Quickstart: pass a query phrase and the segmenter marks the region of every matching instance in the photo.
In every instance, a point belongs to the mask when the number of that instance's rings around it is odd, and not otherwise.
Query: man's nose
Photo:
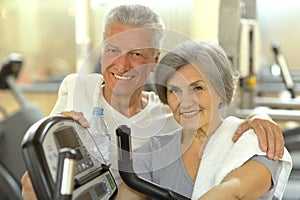
[[[125,53],[121,55],[114,61],[115,65],[117,68],[119,72],[125,72],[131,69],[131,64],[129,55],[126,53]]]

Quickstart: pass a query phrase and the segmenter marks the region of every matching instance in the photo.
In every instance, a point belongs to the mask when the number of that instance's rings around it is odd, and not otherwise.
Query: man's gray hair
[[[103,36],[105,37],[108,33],[108,26],[113,23],[119,23],[121,24],[133,26],[139,28],[144,28],[152,30],[154,34],[153,43],[154,47],[159,48],[161,48],[162,43],[165,36],[165,27],[163,22],[160,16],[151,9],[150,8],[143,5],[135,4],[129,4],[127,5],[121,5],[116,7],[109,11],[104,21],[104,29]]]

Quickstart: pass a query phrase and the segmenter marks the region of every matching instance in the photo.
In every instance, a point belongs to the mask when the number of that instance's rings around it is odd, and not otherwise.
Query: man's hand
[[[246,120],[239,126],[233,138],[232,138],[235,143],[237,141],[239,137],[241,137],[244,132],[250,129],[254,129],[255,133],[257,134],[260,145],[260,148],[267,153],[268,158],[272,160],[277,160],[283,156],[284,150],[284,140],[283,136],[282,131],[279,125],[275,122],[268,116],[266,115],[257,114],[253,114],[248,116]]]
[[[82,112],[70,111],[65,111],[58,113],[61,114],[65,116],[70,117],[77,121],[84,127],[89,128],[90,126],[87,120],[84,116]]]
[[[22,177],[21,181],[22,187],[22,196],[24,200],[37,200],[37,198],[34,190],[33,187],[28,171],[26,171]]]

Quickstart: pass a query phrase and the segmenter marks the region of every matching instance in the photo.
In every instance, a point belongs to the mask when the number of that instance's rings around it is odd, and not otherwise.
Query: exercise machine
[[[61,115],[56,115],[43,118],[31,126],[27,131],[22,142],[22,153],[36,194],[38,199],[53,200],[66,200],[70,199],[79,200],[112,200],[117,196],[118,189],[110,170],[97,147],[88,130],[75,121],[71,118]],[[133,170],[133,164],[131,154],[131,141],[130,128],[123,125],[116,130],[117,139],[119,147],[119,172],[124,182],[134,189],[155,199],[178,200],[187,200],[188,198],[141,178],[136,175]]]
[[[296,97],[297,95],[297,88],[295,79],[297,79],[297,76],[292,76],[292,75],[287,62],[280,48],[280,42],[274,41],[271,47],[276,63],[273,64],[270,69],[270,73],[266,74],[258,74],[259,88],[256,89],[258,97],[255,98],[255,105],[260,106],[267,106],[276,109],[285,109],[300,110],[300,99]],[[265,97],[261,97],[265,91],[266,92],[278,89],[271,93],[279,93],[283,91],[287,91],[287,95],[283,98]],[[274,79],[274,72],[272,74],[272,68],[275,72],[275,68],[277,68],[278,74],[276,79]]]
[[[118,161],[119,172],[121,177],[126,184],[133,189],[143,194],[155,199],[166,200],[188,200],[188,198],[168,189],[162,187],[154,183],[140,177],[134,172],[133,165],[132,153],[131,144],[131,129],[125,125],[120,125],[116,131],[117,141],[119,149],[118,156],[119,160]]]
[[[272,50],[275,56],[275,59],[281,70],[282,80],[285,89],[291,93],[291,98],[283,100],[279,98],[258,96],[258,89],[259,87],[257,79],[260,66],[259,59],[259,50],[260,44],[258,23],[256,13],[256,0],[222,0],[220,3],[219,28],[219,42],[232,62],[233,65],[240,73],[239,87],[237,91],[238,98],[235,98],[229,113],[239,117],[244,118],[253,112],[253,110],[264,106],[263,111],[275,120],[284,121],[293,121],[300,122],[300,102],[298,98],[292,98],[296,96],[295,83],[289,71],[288,66],[284,57],[280,50],[278,43],[272,44]]]
[[[65,200],[69,199],[80,200],[109,200],[114,199],[117,194],[117,186],[107,164],[103,158],[98,147],[90,135],[88,130],[72,119],[61,115],[57,115],[43,118],[31,126],[26,133],[22,142],[22,153],[36,194],[38,199],[49,200]]]
[[[262,113],[266,113],[275,121],[286,122],[291,121],[300,123],[300,101],[297,97],[297,87],[300,82],[296,78],[295,74],[292,75],[278,42],[271,43],[270,49],[274,54],[275,62],[281,74],[275,80],[271,73],[267,75],[261,73],[262,69],[259,70],[259,53],[260,42],[257,38],[259,33],[256,12],[256,0],[220,0],[219,30],[219,42],[232,62],[233,65],[240,73],[239,87],[236,94],[237,96],[228,111],[228,115],[234,115],[241,118],[245,118],[256,109]],[[300,128],[288,130],[284,130],[283,133],[285,137],[285,145],[291,154],[294,163],[300,159],[300,147]],[[300,200],[299,189],[300,185],[299,166],[294,164],[292,172],[287,186],[286,193],[283,198],[285,200]],[[278,93],[285,91],[289,91],[289,97],[282,99],[278,97],[268,97],[261,95],[264,93]]]
[[[39,109],[29,104],[24,97],[17,86],[16,81],[23,63],[23,58],[21,54],[11,53],[4,62],[0,70],[0,90],[10,90],[16,99],[20,106],[20,109],[16,112],[12,114],[8,114],[5,108],[0,106],[0,111],[4,117],[0,122],[0,190],[1,196],[6,199],[22,199],[21,194],[21,187],[20,180],[26,169],[25,165],[22,158],[21,149],[21,141],[28,127],[44,116]]]

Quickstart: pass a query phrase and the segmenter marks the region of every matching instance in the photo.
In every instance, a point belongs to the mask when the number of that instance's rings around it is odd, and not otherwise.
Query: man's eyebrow
[[[126,50],[127,52],[138,51],[145,50],[151,47],[141,47],[139,48],[134,48]],[[117,49],[121,50],[120,49],[120,48],[115,45],[111,43],[107,42],[106,44],[105,42],[105,47],[111,47]]]
[[[111,43],[105,43],[105,46],[108,46],[119,49],[119,48]]]
[[[133,48],[129,51],[136,51],[148,49],[149,48],[144,47],[142,48]]]

